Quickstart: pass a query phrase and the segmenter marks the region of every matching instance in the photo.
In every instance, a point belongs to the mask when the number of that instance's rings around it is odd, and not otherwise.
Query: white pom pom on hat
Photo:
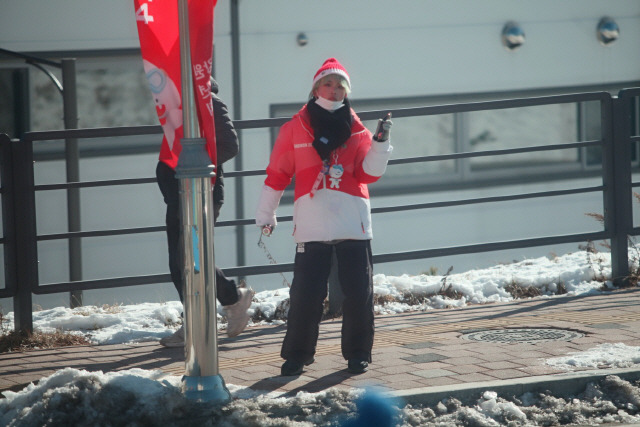
[[[336,58],[328,58],[322,65],[318,70],[314,76],[312,85],[315,85],[317,81],[328,75],[332,74],[336,74],[343,77],[346,81],[350,91],[351,88],[350,79],[348,74],[345,68],[340,64]]]

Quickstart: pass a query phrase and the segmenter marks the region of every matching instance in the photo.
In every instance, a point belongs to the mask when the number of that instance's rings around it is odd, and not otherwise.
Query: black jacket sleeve
[[[215,80],[211,77],[211,91],[213,108],[216,139],[216,147],[217,163],[216,172],[217,176],[213,190],[214,212],[214,218],[217,219],[221,207],[224,202],[224,190],[223,171],[222,164],[236,156],[239,150],[239,143],[237,133],[230,118],[227,106],[217,95],[218,91],[218,86]]]
[[[239,150],[238,135],[229,116],[228,108],[222,100],[212,91],[212,95],[215,129],[216,138],[217,160],[220,165],[236,156]]]

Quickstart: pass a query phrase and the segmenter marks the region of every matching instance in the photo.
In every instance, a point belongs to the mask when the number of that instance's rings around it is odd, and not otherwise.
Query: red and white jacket
[[[330,172],[322,175],[323,163],[312,144],[314,138],[306,104],[293,118],[282,126],[274,146],[267,169],[267,177],[257,206],[256,221],[257,226],[276,225],[276,210],[284,190],[295,175],[294,206],[294,237],[296,242],[329,241],[344,239],[366,240],[372,238],[372,231],[368,184],[376,181],[384,174],[392,149],[390,142],[372,142],[372,134],[362,123],[353,110],[351,136],[343,146],[333,151],[330,160]],[[317,189],[312,190],[318,179]]]

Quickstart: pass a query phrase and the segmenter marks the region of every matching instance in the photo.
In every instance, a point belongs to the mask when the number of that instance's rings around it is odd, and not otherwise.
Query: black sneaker
[[[281,376],[297,376],[301,374],[305,365],[309,365],[316,361],[312,358],[305,362],[300,362],[292,360],[286,360],[283,364],[281,368]]]
[[[356,374],[360,374],[366,372],[368,367],[368,362],[364,360],[358,359],[350,359],[348,362],[348,368],[347,370],[351,373]]]

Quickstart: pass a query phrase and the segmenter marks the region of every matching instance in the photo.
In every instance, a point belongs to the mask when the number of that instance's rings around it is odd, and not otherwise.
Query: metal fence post
[[[1,192],[2,210],[4,269],[4,273],[5,287],[0,293],[4,297],[13,297],[15,294],[17,281],[15,268],[16,264],[15,242],[17,238],[14,221],[14,207],[13,174],[11,148],[12,141],[7,134],[0,134],[0,169],[1,175],[0,179],[2,184]]]
[[[231,32],[231,61],[233,92],[233,116],[236,121],[242,119],[242,108],[240,58],[240,35],[239,12],[239,0],[232,0],[230,3],[231,10],[230,15],[231,20],[230,24]],[[245,218],[245,207],[244,178],[241,176],[235,179],[235,212],[236,218]],[[236,261],[237,265],[242,266],[246,265],[246,245],[245,241],[246,235],[244,226],[239,225],[235,227],[236,237]],[[236,156],[234,160],[234,167],[237,172],[243,170],[243,150],[241,149]],[[236,129],[240,141],[242,141],[242,129]],[[239,279],[244,278],[241,275]]]
[[[74,58],[62,59],[63,96],[64,122],[65,129],[76,129],[78,124],[77,96],[76,91],[76,62]],[[76,138],[66,138],[65,143],[65,161],[67,182],[80,182],[79,163],[79,153],[78,142]],[[80,194],[80,188],[68,188],[67,193],[67,206],[68,232],[74,232],[81,231]],[[82,281],[82,260],[81,239],[77,237],[70,237],[69,242],[69,271],[70,281]],[[83,305],[83,290],[70,291],[70,308],[78,307]]]
[[[7,190],[13,192],[13,216],[15,228],[14,252],[15,256],[15,276],[17,289],[13,299],[15,319],[15,330],[29,333],[33,332],[32,303],[32,289],[38,284],[38,276],[36,214],[33,166],[33,150],[31,142],[26,142],[19,140],[11,140],[11,158],[13,173],[11,179],[11,188]]]
[[[623,286],[628,280],[629,272],[628,245],[629,234],[632,226],[630,144],[630,117],[629,100],[613,97],[609,108],[602,108],[611,112],[603,111],[603,132],[606,133],[605,140],[605,148],[603,152],[605,167],[604,176],[608,179],[605,183],[605,229],[611,233],[611,275],[613,283],[618,286]]]

